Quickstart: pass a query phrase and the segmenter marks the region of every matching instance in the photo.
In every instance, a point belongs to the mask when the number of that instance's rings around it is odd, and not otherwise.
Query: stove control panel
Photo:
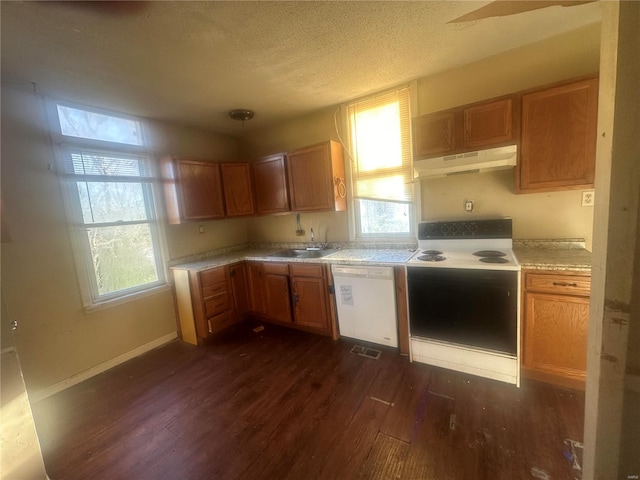
[[[456,238],[491,239],[499,238],[502,239],[508,239],[512,238],[512,220],[508,218],[503,219],[499,219],[468,221],[438,222],[426,222],[418,224],[418,240],[432,240]]]

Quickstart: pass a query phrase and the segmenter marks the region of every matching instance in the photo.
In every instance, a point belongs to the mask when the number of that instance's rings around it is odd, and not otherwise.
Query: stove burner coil
[[[491,258],[502,257],[506,256],[507,255],[503,252],[495,250],[480,250],[482,251],[477,251],[473,253],[474,256]],[[493,262],[496,263],[505,263],[503,262]]]
[[[509,263],[509,260],[506,259],[498,256],[493,256],[495,257],[484,257],[480,258],[480,261],[486,263],[500,264]]]
[[[442,255],[443,252],[438,250],[424,250],[422,253],[425,255]]]
[[[438,262],[446,260],[446,257],[445,257],[441,255],[432,254],[428,254],[426,255],[422,255],[417,257],[418,260],[430,262]]]

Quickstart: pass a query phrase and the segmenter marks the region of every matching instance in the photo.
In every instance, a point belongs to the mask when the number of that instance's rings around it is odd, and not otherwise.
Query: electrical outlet
[[[594,206],[595,200],[595,191],[583,191],[582,194],[582,200],[581,204],[583,207],[587,206],[592,207],[590,206]]]
[[[469,213],[473,211],[474,207],[474,201],[472,200],[465,200],[464,203],[464,210]]]
[[[199,225],[199,233],[202,233],[200,234],[204,233],[204,227],[203,225]]]

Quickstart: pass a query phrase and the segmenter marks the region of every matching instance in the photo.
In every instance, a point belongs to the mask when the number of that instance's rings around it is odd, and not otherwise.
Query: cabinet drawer
[[[226,293],[222,293],[207,300],[205,300],[205,313],[207,317],[223,312],[229,309],[229,297]]]
[[[575,295],[586,296],[590,296],[590,276],[565,275],[543,274],[527,273],[525,279],[525,289],[533,291],[556,293],[561,293]]]
[[[201,283],[203,287],[211,285],[216,283],[225,282],[225,269],[221,267],[222,268],[216,268],[204,271],[200,273]]]
[[[288,275],[288,264],[279,263],[275,263],[265,262],[263,265],[263,271],[265,274]]]
[[[314,264],[290,264],[290,272],[292,276],[296,276],[313,277],[322,278],[323,276],[322,265]]]
[[[202,288],[202,296],[205,301],[212,297],[227,293],[227,287],[226,283],[218,283],[213,285],[207,286]]]
[[[228,325],[232,323],[233,320],[230,312],[223,312],[223,313],[207,318],[207,325],[209,333],[213,333],[218,331],[222,329]]]

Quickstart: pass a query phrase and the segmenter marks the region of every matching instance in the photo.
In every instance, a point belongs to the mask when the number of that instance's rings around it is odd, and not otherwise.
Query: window
[[[370,238],[410,236],[413,231],[413,190],[411,160],[412,160],[410,134],[410,91],[408,87],[361,100],[347,105],[347,120],[352,157],[352,180],[356,237],[363,239]]]
[[[89,306],[150,290],[165,284],[165,278],[160,227],[157,220],[152,162],[144,147],[141,124],[138,120],[75,106],[55,104],[56,130],[54,134],[58,142],[68,210],[73,228],[74,252],[77,258],[85,305]]]

